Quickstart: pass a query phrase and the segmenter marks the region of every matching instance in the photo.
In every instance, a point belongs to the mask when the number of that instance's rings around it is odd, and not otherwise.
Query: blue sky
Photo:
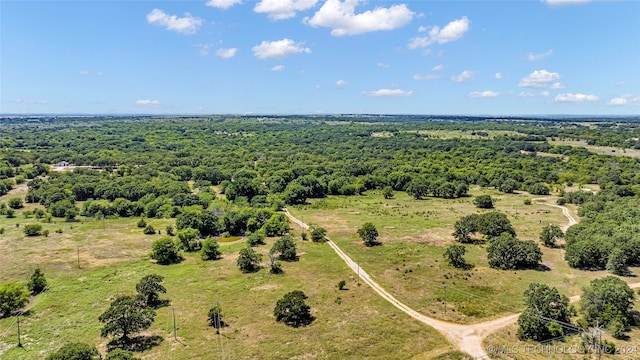
[[[248,114],[382,113],[421,114],[640,114],[640,1],[549,0],[545,1],[410,1],[302,0],[102,1],[0,1],[0,113],[127,114]]]

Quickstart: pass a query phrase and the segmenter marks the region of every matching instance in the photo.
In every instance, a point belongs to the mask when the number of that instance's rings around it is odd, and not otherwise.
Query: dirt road
[[[439,331],[448,338],[451,343],[455,345],[462,351],[472,356],[476,359],[490,359],[485,351],[482,342],[488,335],[500,329],[517,321],[520,314],[514,314],[493,320],[475,324],[463,325],[444,321],[429,317],[411,308],[398,300],[373,280],[365,270],[364,270],[333,242],[327,237],[327,243],[338,255],[355,273],[359,274],[361,280],[370,286],[377,294],[402,311],[413,318],[426,324],[434,328]],[[566,207],[553,204],[543,203],[546,205],[560,208],[569,221],[564,230],[570,226],[578,223],[571,215]],[[309,226],[300,220],[292,216],[287,209],[282,210],[290,220],[304,229],[308,229]],[[578,295],[570,297],[571,302],[579,300],[580,296]],[[630,284],[631,288],[640,288],[640,283]],[[532,199],[535,200],[546,200],[544,199]]]

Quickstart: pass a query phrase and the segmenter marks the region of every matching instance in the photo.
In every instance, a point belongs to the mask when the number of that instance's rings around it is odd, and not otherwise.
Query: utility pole
[[[446,302],[447,302],[446,293],[447,286],[445,285],[443,285],[444,295],[444,315],[446,318],[446,311],[447,307]]]
[[[20,316],[19,312],[16,316],[17,322],[18,341],[17,347],[22,347],[21,341],[20,324],[19,320]]]
[[[171,309],[168,309],[172,311],[173,323],[173,330],[174,340],[178,339],[177,338],[176,333],[176,325],[175,314],[175,310],[178,308],[169,308]]]
[[[357,261],[358,268],[357,269],[358,281],[357,285],[360,286],[360,261]]]
[[[217,302],[213,303],[215,304],[215,308],[216,310],[214,320],[214,324],[216,328],[216,334],[220,334],[220,329],[221,325],[220,318],[220,302],[215,301]]]

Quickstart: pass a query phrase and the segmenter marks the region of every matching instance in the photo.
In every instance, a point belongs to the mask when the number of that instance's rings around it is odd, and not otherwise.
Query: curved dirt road
[[[567,207],[555,204],[548,203],[545,201],[549,199],[550,198],[535,198],[531,200],[536,202],[543,201],[541,204],[553,207],[559,208],[561,209],[563,214],[569,220],[568,224],[562,227],[562,229],[565,233],[569,227],[578,223],[576,219],[571,215]]]
[[[448,322],[426,316],[411,308],[397,299],[378,284],[355,262],[347,255],[333,242],[327,237],[327,243],[352,270],[360,276],[361,280],[367,284],[380,296],[411,317],[432,327],[444,334],[447,338],[461,350],[475,358],[488,358],[488,357],[482,346],[482,342],[485,337],[494,331],[500,328],[510,324],[517,320],[519,314],[514,314],[501,318],[481,323],[469,325],[462,325]],[[283,209],[284,213],[288,216],[290,220],[306,230],[309,226],[290,214],[287,209]]]
[[[482,342],[488,335],[500,329],[517,321],[520,313],[510,315],[497,319],[475,324],[463,325],[444,321],[429,317],[411,308],[397,299],[378,284],[355,262],[334,243],[328,238],[326,238],[329,245],[348,266],[367,284],[380,296],[405,313],[413,318],[426,324],[436,329],[448,338],[451,343],[455,345],[462,351],[470,355],[475,359],[490,359],[484,349]],[[564,229],[578,222],[571,215],[566,207],[553,204],[543,203],[546,205],[556,207],[562,209],[563,213],[567,218],[569,222]],[[304,229],[308,229],[310,227],[300,220],[292,216],[287,209],[282,209],[289,219]],[[580,296],[578,295],[570,297],[571,302],[579,300]],[[631,288],[640,288],[640,283],[630,284]],[[532,200],[546,200],[542,198]]]

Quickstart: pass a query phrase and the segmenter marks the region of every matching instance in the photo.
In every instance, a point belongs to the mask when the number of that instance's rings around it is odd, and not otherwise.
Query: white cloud
[[[207,56],[211,47],[211,45],[209,44],[197,44],[199,45],[195,45],[199,48],[199,55],[202,56]]]
[[[471,92],[467,95],[470,97],[475,98],[487,98],[496,97],[500,95],[498,94],[500,93],[488,90],[487,91],[477,92]]]
[[[539,93],[523,92],[520,93],[519,96],[524,97],[545,97],[549,96],[549,92],[547,91],[543,91]]]
[[[470,80],[474,78],[476,73],[473,71],[464,70],[460,75],[451,77],[451,80],[455,82],[460,83],[465,81]]]
[[[640,96],[635,96],[627,94],[611,99],[606,105],[613,106],[638,105],[640,105]]]
[[[381,68],[389,68],[389,65],[381,62],[380,62],[376,64],[378,65],[377,66]]]
[[[539,88],[548,87],[550,83],[551,83],[560,78],[559,74],[556,72],[549,72],[543,69],[544,70],[537,70],[522,79],[518,85],[520,87]]]
[[[273,66],[270,70],[276,72],[280,72],[284,70],[285,68],[285,66],[283,65],[275,65],[277,66]]]
[[[540,60],[549,56],[553,53],[553,50],[551,49],[546,52],[537,54],[533,53],[528,53],[527,58],[530,61],[535,61]]]
[[[557,82],[553,83],[550,87],[552,89],[560,89],[565,88],[565,85],[559,82]]]
[[[334,83],[338,86],[344,86],[348,84],[348,82],[344,80],[339,80]]]
[[[581,4],[590,2],[590,0],[542,0],[542,2],[544,2],[550,5],[564,5]]]
[[[619,81],[621,82],[617,82],[615,85],[620,87],[625,86],[625,82],[623,81]]]
[[[443,68],[445,68],[443,64],[441,64],[434,66],[432,69],[432,71],[441,71],[445,69]]]
[[[236,54],[238,49],[236,48],[221,48],[216,51],[216,55],[219,57],[226,59],[234,57]]]
[[[496,79],[502,79],[503,77],[503,76],[499,71],[497,74],[496,72],[494,76],[495,78]]]
[[[414,95],[414,91],[406,91],[399,89],[378,89],[380,90],[372,91],[367,91],[363,92],[363,95],[373,97],[405,97]]]
[[[13,101],[16,103],[26,104],[30,104],[45,105],[49,103],[49,101],[48,100],[32,99],[22,99],[20,98]]]
[[[262,0],[254,6],[254,11],[258,13],[267,13],[271,20],[282,20],[295,17],[297,11],[302,11],[314,7],[319,0]]]
[[[145,99],[140,99],[142,100],[138,100],[133,104],[140,106],[145,106],[158,107],[162,104],[157,100]]]
[[[254,46],[252,49],[255,56],[260,59],[281,59],[293,54],[302,53],[311,53],[311,49],[303,46],[303,43],[297,43],[290,39],[286,38],[285,39],[274,41],[262,41],[261,44]]]
[[[241,4],[243,2],[240,0],[211,0],[207,1],[206,6],[214,7],[223,9],[227,9],[237,4]]]
[[[445,27],[441,29],[437,26],[433,26],[429,31],[428,36],[422,37],[414,37],[409,43],[408,47],[411,49],[415,49],[425,47],[435,43],[443,44],[460,39],[469,29],[469,24],[470,22],[466,16],[450,22]]]
[[[437,74],[424,74],[426,75],[415,74],[413,77],[414,80],[433,80],[437,79],[441,77],[441,75]]]
[[[554,99],[555,102],[576,102],[595,101],[599,100],[598,96],[594,95],[589,95],[578,93],[575,94],[571,93],[567,93],[565,94],[561,94],[557,95]]]
[[[418,32],[422,33],[420,32],[424,32],[428,30],[429,29],[425,26],[419,26],[418,31]]]
[[[168,30],[176,31],[176,32],[184,34],[195,34],[199,26],[202,26],[203,20],[192,16],[190,13],[185,13],[184,17],[180,18],[174,15],[168,15],[158,8],[154,9],[146,16],[148,23],[158,25],[164,27]]]
[[[402,27],[411,21],[414,14],[405,4],[393,5],[387,8],[377,6],[372,10],[368,10],[364,12],[356,14],[354,7],[365,0],[327,0],[317,12],[310,18],[305,18],[304,22],[309,25],[316,27],[320,26],[332,28],[331,35],[336,36],[353,35],[376,31],[387,30],[391,30]]]
[[[607,105],[614,106],[621,106],[629,104],[626,98],[618,97],[619,98],[614,98],[610,100],[607,104]]]
[[[99,71],[97,72],[92,72],[84,70],[83,70],[79,72],[80,75],[85,76],[94,76],[98,77],[103,75],[103,73]]]

